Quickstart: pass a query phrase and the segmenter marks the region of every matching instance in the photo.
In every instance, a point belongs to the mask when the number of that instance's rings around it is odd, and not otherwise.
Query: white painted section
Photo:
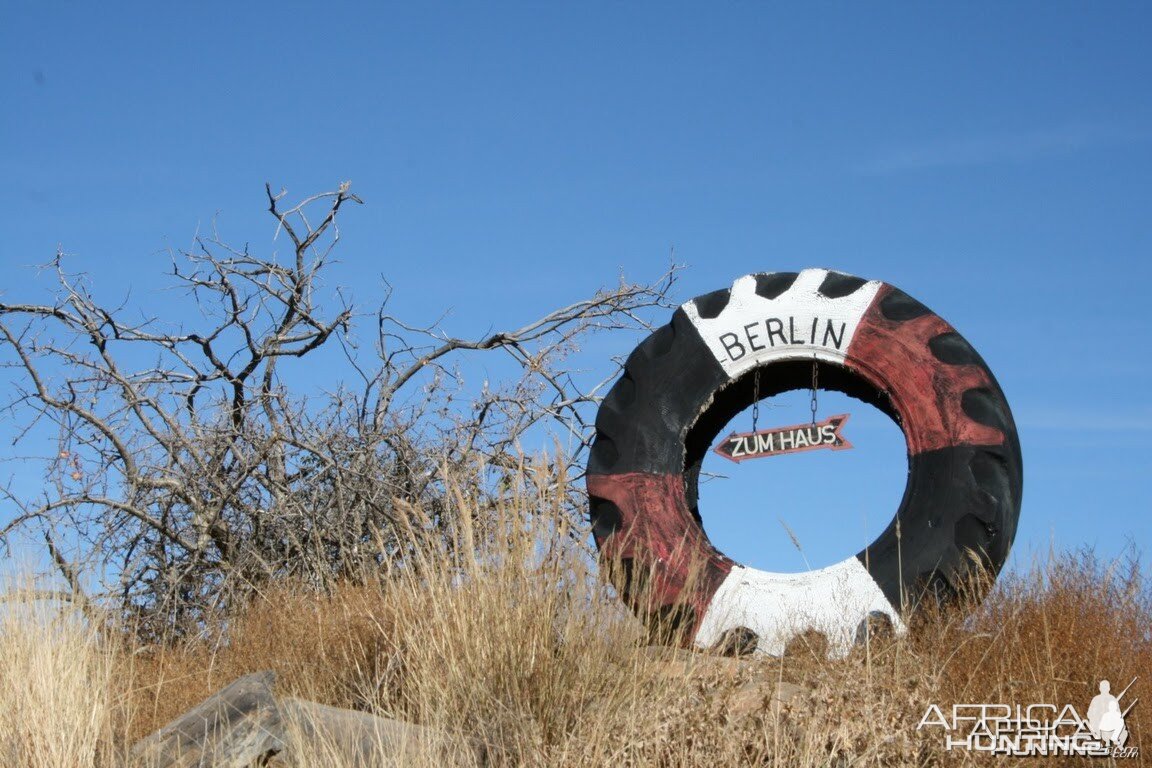
[[[759,364],[788,359],[811,359],[814,355],[822,361],[842,363],[861,319],[883,284],[879,281],[869,281],[847,297],[832,299],[822,296],[817,290],[830,271],[825,269],[807,269],[801,272],[791,287],[775,299],[765,299],[755,293],[756,281],[753,275],[741,277],[734,282],[729,303],[717,318],[711,319],[700,318],[693,301],[686,302],[682,307],[720,364],[732,378]]]
[[[837,658],[848,653],[855,641],[857,629],[873,610],[887,615],[898,633],[906,630],[903,621],[859,560],[853,556],[838,564],[807,573],[777,574],[736,565],[714,595],[693,642],[700,648],[712,647],[727,630],[745,626],[759,636],[757,654],[781,655],[788,640],[808,629],[819,631],[829,640],[829,654]],[[817,292],[830,270],[810,269],[802,271],[789,289],[773,300],[756,295],[756,278],[750,274],[733,282],[729,303],[715,319],[701,318],[693,301],[681,305],[713,354],[732,379],[759,365],[790,359],[813,359],[842,365],[860,322],[883,283],[870,280],[848,296],[834,300]]]
[[[820,632],[828,639],[830,656],[836,658],[846,655],[854,644],[857,630],[870,612],[876,611],[888,615],[897,634],[907,630],[903,621],[859,560],[855,556],[820,570],[791,574],[777,574],[736,565],[714,595],[694,640],[696,647],[709,649],[730,629],[745,627],[756,633],[759,639],[756,653],[781,656],[786,644],[792,637],[810,629]]]

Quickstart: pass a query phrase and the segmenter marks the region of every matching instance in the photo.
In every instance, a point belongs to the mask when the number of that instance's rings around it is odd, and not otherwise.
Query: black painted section
[[[1002,395],[990,388],[975,388],[964,391],[961,399],[962,410],[968,417],[981,424],[998,429],[1006,432],[1011,424],[1011,418],[1007,413],[1007,405]]]
[[[973,347],[958,333],[953,331],[938,335],[929,340],[929,349],[938,361],[951,365],[964,365],[968,364],[983,365],[983,361]]]
[[[817,292],[829,298],[841,298],[852,294],[867,282],[865,279],[843,273],[829,272]]]
[[[603,540],[616,531],[622,525],[622,513],[618,506],[612,501],[594,496],[590,496],[590,520],[594,535],[597,541]]]
[[[874,639],[889,638],[894,635],[894,629],[891,618],[887,614],[880,611],[872,611],[858,624],[855,636],[856,645],[862,645]]]
[[[596,436],[591,449],[587,472],[591,474],[642,472],[679,475],[684,469],[683,437],[713,393],[727,381],[728,377],[682,309],[677,309],[669,324],[656,331],[636,348],[625,363],[625,372],[608,393],[597,412]]]
[[[772,300],[777,298],[791,287],[799,276],[799,272],[778,272],[776,273],[761,273],[755,275],[756,286],[755,293],[766,299]]]
[[[754,653],[759,643],[759,636],[748,627],[740,626],[725,631],[709,651],[715,654],[730,657],[741,657],[748,656]]]
[[[910,458],[909,482],[896,517],[879,538],[857,555],[893,606],[913,608],[926,598],[944,602],[965,591],[974,566],[968,550],[976,554],[994,576],[1004,564],[1015,535],[1023,478],[1019,463],[1012,460],[1013,445],[1000,446],[957,446],[924,453]],[[897,519],[901,530],[897,537]]]
[[[883,316],[889,320],[899,322],[906,321],[932,313],[927,307],[901,290],[892,287],[887,295],[881,300],[880,309]]]
[[[694,299],[693,302],[700,317],[707,319],[714,319],[721,313],[730,301],[731,289],[722,289],[714,291]]]

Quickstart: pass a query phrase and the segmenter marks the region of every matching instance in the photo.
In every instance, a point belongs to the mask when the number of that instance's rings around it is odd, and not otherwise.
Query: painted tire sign
[[[1004,394],[982,358],[955,329],[921,303],[891,285],[821,268],[800,272],[747,274],[728,287],[688,301],[629,355],[622,374],[600,405],[586,476],[593,533],[602,559],[623,566],[609,569],[623,598],[657,626],[677,625],[684,642],[708,649],[734,632],[753,638],[757,653],[780,654],[791,637],[810,628],[826,635],[832,655],[846,654],[872,620],[883,616],[899,631],[924,601],[949,601],[970,588],[975,572],[999,573],[1014,539],[1023,487],[1019,438]],[[714,547],[704,531],[697,487],[702,463],[727,423],[756,400],[808,386],[814,359],[820,366],[820,388],[843,392],[879,408],[899,424],[906,438],[909,465],[908,486],[888,528],[871,544],[836,565],[805,573],[772,573],[739,565]],[[850,447],[834,417],[824,422],[728,436],[714,450],[732,461],[775,453]]]

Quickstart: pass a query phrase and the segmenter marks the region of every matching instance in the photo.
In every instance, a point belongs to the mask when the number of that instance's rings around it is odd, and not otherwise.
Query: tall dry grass
[[[117,652],[101,640],[96,627],[74,605],[46,596],[27,581],[6,590],[0,603],[0,765],[27,768],[106,765],[113,758],[118,728],[117,716],[124,702],[116,698],[124,694],[113,677],[119,661]]]
[[[908,637],[876,637],[841,661],[824,658],[819,637],[798,638],[781,659],[733,659],[648,648],[644,629],[601,583],[586,547],[586,531],[566,513],[563,479],[541,466],[527,466],[494,502],[463,480],[453,487],[456,524],[449,539],[427,537],[418,521],[408,533],[413,548],[406,566],[321,592],[286,583],[267,591],[205,639],[179,645],[115,648],[72,618],[11,616],[0,637],[0,658],[26,658],[3,672],[5,744],[38,756],[27,765],[102,765],[115,748],[157,728],[241,674],[270,668],[278,673],[279,693],[409,721],[481,744],[490,764],[560,766],[948,766],[1005,762],[942,749],[940,732],[915,728],[929,703],[979,702],[1073,704],[1083,714],[1102,676],[1120,687],[1143,673],[1129,699],[1152,685],[1152,595],[1136,564],[1099,563],[1088,553],[1056,555],[1028,572],[1005,578],[979,609],[949,610],[923,620]],[[1143,747],[1141,757],[1120,763],[1146,766],[1152,743],[1152,702],[1145,699],[1129,715],[1130,744]],[[443,755],[427,744],[410,763],[443,764]],[[57,627],[59,643],[35,643],[45,620]],[[1074,762],[1058,758],[1010,759],[1013,765],[1057,765]],[[802,692],[784,704],[777,692],[779,683],[794,683]],[[68,698],[81,686],[86,692],[82,702]],[[339,764],[331,754],[313,764]]]

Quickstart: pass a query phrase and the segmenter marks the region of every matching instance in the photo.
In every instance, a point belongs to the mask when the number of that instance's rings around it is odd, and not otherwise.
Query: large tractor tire
[[[891,285],[822,269],[744,276],[728,288],[697,297],[678,308],[669,322],[636,347],[599,410],[586,478],[594,538],[621,595],[656,626],[675,629],[680,642],[707,649],[739,632],[758,652],[779,655],[790,638],[809,629],[825,635],[832,655],[843,655],[880,615],[900,631],[926,602],[948,602],[963,594],[980,596],[1005,562],[1015,534],[1021,500],[1022,470],[1019,440],[1007,402],[991,371],[969,343],[925,306]],[[809,386],[813,358],[820,362],[820,388],[844,392],[884,411],[899,424],[907,441],[909,472],[905,493],[892,521],[878,539],[840,563],[808,573],[778,574],[741,566],[717,550],[705,535],[698,503],[698,480],[703,459],[721,429],[752,402],[754,371],[760,398]]]

